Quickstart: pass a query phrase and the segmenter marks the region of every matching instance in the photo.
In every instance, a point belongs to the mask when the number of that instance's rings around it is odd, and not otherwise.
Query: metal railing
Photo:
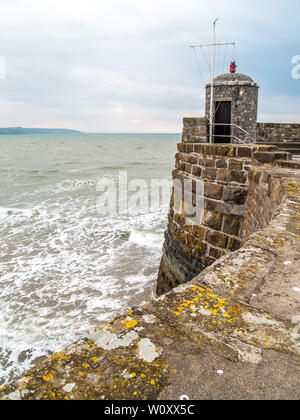
[[[247,135],[250,140],[250,134],[251,133],[249,133],[241,127],[236,124],[230,123],[232,124],[224,123],[213,123],[208,125],[213,127],[218,126],[230,126],[231,128],[234,127],[238,129]],[[234,139],[243,144],[247,144],[246,142],[236,136],[232,134],[228,135],[217,135],[213,134],[212,137],[215,138],[226,138]],[[212,142],[212,139],[210,139],[210,142]],[[249,142],[250,143],[252,141],[249,141]]]

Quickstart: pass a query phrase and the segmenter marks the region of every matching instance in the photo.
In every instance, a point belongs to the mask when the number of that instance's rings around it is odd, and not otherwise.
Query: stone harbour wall
[[[183,125],[182,142],[185,143],[207,143],[208,124],[208,120],[205,118],[184,118],[183,121]]]
[[[173,172],[173,179],[183,182],[187,179],[192,181],[191,202],[196,203],[196,183],[200,180],[204,183],[203,218],[199,224],[189,224],[190,209],[183,209],[181,214],[175,210],[174,201],[174,189],[172,195],[164,246],[157,284],[157,294],[161,295],[175,287],[190,280],[205,268],[227,253],[238,250],[253,232],[263,228],[268,224],[282,200],[283,194],[282,180],[272,174],[272,168],[290,161],[291,154],[279,151],[275,146],[243,145],[217,145],[190,143],[179,143],[176,158],[176,168]]]
[[[270,123],[257,123],[256,128],[256,134],[252,129],[251,143],[295,143],[300,142],[300,124]],[[208,118],[184,118],[183,123],[183,127],[182,142],[187,143],[208,143]],[[234,129],[237,131],[232,133],[240,138],[241,134],[240,130]],[[248,138],[243,137],[244,141],[248,142]]]
[[[273,123],[257,123],[257,142],[264,143],[269,143],[292,142],[290,143],[296,142],[300,142],[300,124]]]

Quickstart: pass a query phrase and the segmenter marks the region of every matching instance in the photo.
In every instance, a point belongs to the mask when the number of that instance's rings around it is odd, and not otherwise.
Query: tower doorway
[[[215,116],[214,137],[214,143],[231,143],[231,101],[215,101],[215,110],[216,108]]]

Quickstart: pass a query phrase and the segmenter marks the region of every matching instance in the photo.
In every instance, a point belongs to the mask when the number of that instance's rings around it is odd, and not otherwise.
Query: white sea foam
[[[8,207],[4,207],[0,206],[0,219],[3,219],[9,217],[13,217],[17,216],[22,218],[26,218],[31,217],[32,213],[33,212],[29,209],[24,209]]]
[[[134,243],[140,246],[151,247],[156,247],[161,248],[163,244],[163,233],[158,233],[150,231],[137,229],[133,229],[130,235],[130,236],[129,240]]]

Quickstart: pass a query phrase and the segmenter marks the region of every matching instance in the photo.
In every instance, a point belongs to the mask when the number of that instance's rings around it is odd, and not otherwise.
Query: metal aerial
[[[215,73],[216,51],[216,47],[226,46],[225,54],[226,54],[228,46],[233,46],[235,49],[235,43],[216,43],[216,25],[219,18],[216,18],[213,23],[213,42],[210,44],[191,45],[190,47],[193,49],[197,63],[198,68],[202,81],[203,78],[200,64],[195,51],[196,48],[200,48],[205,56],[210,72],[211,76],[210,97],[210,101],[209,124],[209,142],[212,143],[213,141],[213,135],[214,113],[213,109],[214,93],[214,85]],[[211,66],[204,52],[204,47],[212,47]],[[224,63],[226,57],[224,55]]]

